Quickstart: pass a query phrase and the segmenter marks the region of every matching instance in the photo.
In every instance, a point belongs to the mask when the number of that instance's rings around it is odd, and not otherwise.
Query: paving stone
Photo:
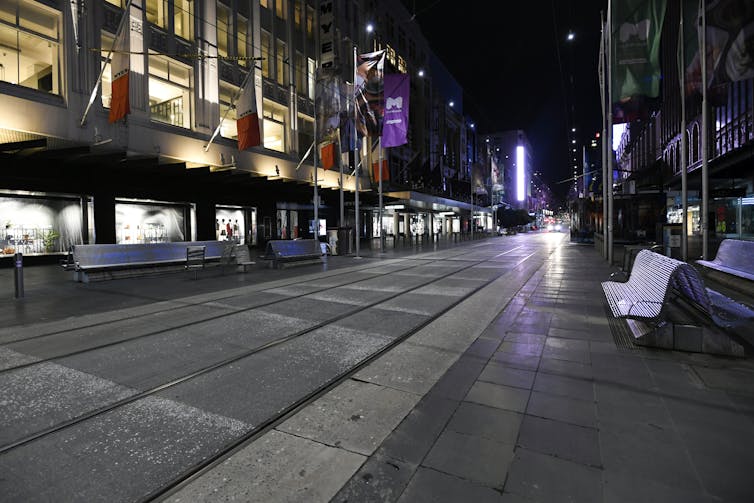
[[[479,376],[479,380],[487,382],[521,388],[528,389],[532,387],[536,373],[532,371],[514,368],[505,365],[491,360],[485,367]]]
[[[478,378],[485,366],[486,360],[477,357],[464,354],[458,359],[430,390],[430,394],[434,395],[438,395],[458,401],[462,401],[471,387]]]
[[[305,407],[292,417],[276,427],[278,430],[326,444],[339,447],[362,454],[370,455],[403,419],[418,401],[417,395],[369,383],[352,380],[347,380],[335,388]]]
[[[593,376],[592,366],[590,364],[543,357],[541,360],[539,367],[539,372],[543,372],[551,374],[566,376],[576,378],[587,379],[592,380]]]
[[[536,376],[533,389],[536,391],[548,392],[547,393],[575,398],[580,400],[595,401],[594,385],[592,381],[588,380],[550,374],[539,372]]]
[[[510,493],[521,496],[536,502],[560,502],[567,501],[578,503],[602,503],[601,471],[581,464],[538,453],[527,449],[519,448],[515,453],[504,489],[504,493]]]
[[[512,445],[516,442],[523,415],[519,413],[469,402],[464,402],[456,409],[446,429],[459,433],[481,437]]]
[[[516,412],[524,412],[529,398],[529,390],[477,381],[472,387],[465,399],[467,401],[513,411]]]
[[[377,453],[383,456],[404,461],[411,464],[418,465],[428,452],[447,424],[459,404],[454,400],[450,400],[438,395],[431,394],[424,397],[417,405],[390,434],[378,449]]]
[[[636,480],[648,480],[663,484],[669,487],[700,492],[702,487],[696,471],[690,460],[685,446],[682,440],[674,430],[646,424],[601,422],[599,434],[604,471],[608,473],[613,472],[631,476]]]
[[[445,430],[441,435],[423,462],[422,465],[494,488],[501,488],[505,480],[508,466],[513,456],[513,445],[494,441],[488,438]]]
[[[662,480],[654,480],[642,479],[638,484],[636,475],[611,471],[605,471],[603,477],[604,503],[631,503],[639,501],[643,503],[708,503],[719,502],[720,500],[706,493],[687,488],[670,487],[664,484]]]
[[[601,468],[601,459],[599,445],[598,431],[593,428],[588,428],[558,421],[525,415],[522,422],[520,434],[517,445],[540,453],[554,456],[597,468]]]
[[[541,392],[533,391],[526,409],[527,414],[566,422],[577,425],[594,428],[596,427],[596,414],[594,402],[575,399]]]
[[[501,503],[501,497],[499,492],[491,488],[451,475],[439,472],[433,469],[419,468],[406,490],[401,496],[397,503],[456,503],[460,502],[489,503]]]
[[[369,458],[332,499],[330,503],[369,502],[375,502],[396,501],[408,484],[415,472],[417,466],[408,464],[398,460],[380,456],[374,456]]]
[[[497,351],[492,357],[491,360],[514,368],[518,368],[528,370],[537,370],[540,360],[539,355],[530,355]]]

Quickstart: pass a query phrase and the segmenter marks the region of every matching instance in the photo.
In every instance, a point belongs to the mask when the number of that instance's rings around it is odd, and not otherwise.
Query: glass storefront
[[[255,245],[257,228],[256,219],[256,210],[253,208],[237,206],[217,206],[215,210],[216,221],[215,225],[216,235],[216,239],[222,241],[231,241],[241,244],[246,244]]]
[[[83,243],[83,218],[81,197],[75,196],[9,192],[0,194],[0,224],[4,225],[0,238],[0,252],[5,255],[11,255],[18,252],[28,255],[59,253],[67,251],[71,245]]]
[[[190,235],[187,239],[188,205],[175,203],[151,201],[129,200],[116,200],[115,208],[116,244],[135,244],[189,241]]]

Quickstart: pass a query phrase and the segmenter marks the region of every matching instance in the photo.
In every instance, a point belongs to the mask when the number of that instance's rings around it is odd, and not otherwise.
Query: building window
[[[314,13],[314,9],[308,6],[306,8],[306,33],[308,37],[313,37]]]
[[[312,58],[308,58],[308,68],[307,72],[308,90],[308,97],[312,100],[314,100],[315,94],[315,81],[316,63]]]
[[[112,94],[112,80],[111,67],[109,62],[107,62],[107,56],[109,51],[113,46],[114,37],[102,31],[101,36],[101,66],[105,66],[101,81],[101,96],[102,106],[109,110],[110,106]]]
[[[59,13],[35,2],[0,2],[0,39],[0,80],[22,86],[53,94],[61,94],[60,83],[59,28]]]
[[[249,66],[250,62],[246,59],[248,55],[248,23],[247,19],[240,15],[238,15],[236,24],[237,28],[236,32],[237,42],[237,48],[238,64],[245,67]]]
[[[296,29],[300,29],[302,25],[303,7],[303,0],[294,0],[294,21]]]
[[[295,80],[297,93],[300,94],[306,93],[307,87],[307,78],[306,80],[307,69],[305,63],[305,59],[303,54],[297,51],[295,55],[295,65],[294,69],[295,73]]]
[[[299,114],[298,119],[298,140],[299,149],[305,151],[314,143],[314,121],[304,116]]]
[[[275,4],[276,16],[284,21],[287,20],[287,13],[288,5],[287,0],[275,0]]]
[[[194,17],[192,0],[174,0],[174,34],[184,39],[193,41],[194,37],[193,32]]]
[[[274,151],[285,152],[285,140],[286,120],[287,112],[286,108],[264,99],[263,109],[263,129],[264,137],[263,141],[264,147]]]
[[[276,40],[276,79],[279,85],[288,85],[288,68],[287,47],[286,43],[279,39]]]
[[[261,45],[262,67],[262,76],[266,78],[270,78],[270,69],[271,47],[271,37],[269,33],[263,30],[261,32]]]
[[[223,138],[237,139],[237,113],[233,106],[234,100],[238,93],[238,86],[223,81],[219,81],[219,94],[220,116],[223,119],[220,134]]]
[[[216,19],[217,18],[216,24],[217,28],[217,44],[218,56],[225,58],[229,57],[229,33],[230,13],[230,9],[219,2],[217,5]]]
[[[153,54],[149,54],[149,96],[150,118],[156,121],[170,124],[189,129],[191,124],[190,68],[164,56]]]
[[[145,6],[147,21],[160,27],[165,28],[167,27],[168,5],[168,0],[145,0]]]

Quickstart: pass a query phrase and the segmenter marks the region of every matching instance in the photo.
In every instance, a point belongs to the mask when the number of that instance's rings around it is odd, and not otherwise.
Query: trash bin
[[[353,253],[353,249],[354,233],[353,228],[349,227],[337,227],[338,255],[348,255]]]

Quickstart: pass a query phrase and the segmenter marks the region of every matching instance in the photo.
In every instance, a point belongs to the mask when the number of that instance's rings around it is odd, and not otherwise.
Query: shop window
[[[149,60],[149,96],[150,116],[152,120],[166,123],[190,129],[191,119],[190,76],[190,68],[166,57],[150,53]]]
[[[168,0],[145,0],[145,8],[147,21],[162,28],[167,28],[168,4]]]
[[[223,118],[220,134],[223,138],[237,139],[237,113],[235,109],[232,105],[238,93],[238,86],[222,81],[220,81],[219,85],[220,117]]]
[[[132,244],[174,242],[185,241],[186,206],[176,204],[130,200],[117,200],[115,206],[116,244]]]
[[[263,143],[265,148],[281,152],[286,152],[285,136],[286,124],[285,119],[288,111],[283,107],[265,100],[264,104],[263,119],[263,130],[264,136]]]
[[[193,41],[194,37],[193,31],[194,25],[193,0],[174,0],[174,34],[186,40]]]
[[[4,21],[0,28],[0,80],[22,86],[53,94],[61,94],[60,84],[61,62],[59,51],[59,32],[60,14],[35,2],[0,2],[0,20]]]

